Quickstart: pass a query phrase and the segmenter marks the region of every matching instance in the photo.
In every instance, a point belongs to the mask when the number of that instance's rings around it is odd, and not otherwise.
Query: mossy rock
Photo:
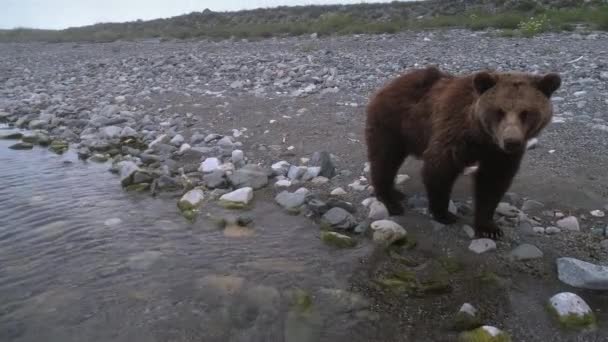
[[[455,317],[454,322],[452,328],[457,331],[466,331],[470,330],[475,329],[483,325],[483,323],[479,317],[479,315],[472,315],[468,313],[464,312],[458,312]]]
[[[49,146],[49,150],[57,154],[62,154],[69,149],[69,145],[67,142],[59,140],[54,140]]]
[[[10,146],[9,145],[9,149],[16,150],[29,150],[33,149],[33,145],[31,143],[23,142],[19,142],[15,144]]]
[[[227,209],[234,210],[239,210],[246,209],[247,207],[247,205],[243,203],[238,202],[224,201],[222,200],[218,202],[221,206]]]
[[[293,291],[293,309],[301,313],[307,312],[311,310],[313,306],[313,301],[311,295],[307,292],[303,290],[298,288]]]
[[[417,242],[414,236],[408,235],[407,235],[402,238],[393,242],[392,245],[397,246],[403,248],[407,250],[411,250],[413,249],[417,246]]]
[[[415,267],[420,266],[420,263],[412,258],[405,256],[402,255],[398,253],[398,248],[394,248],[392,245],[388,253],[389,253],[389,257],[398,262],[406,266],[411,267]]]
[[[560,316],[553,306],[549,304],[547,306],[548,310],[553,318],[558,321],[559,325],[563,328],[569,330],[577,330],[594,329],[597,325],[597,321],[595,315],[591,312],[584,315],[580,315],[573,313],[566,315]]]
[[[0,135],[0,139],[7,140],[17,140],[22,139],[23,135],[22,133],[18,132],[15,132],[11,133]]]
[[[193,210],[189,209],[191,210],[184,210],[183,209],[182,214],[187,220],[192,222],[195,221],[198,214],[198,212],[197,210]]]
[[[22,141],[26,143],[33,144],[37,144],[38,142],[38,136],[34,134],[30,135],[26,135],[22,137]]]
[[[357,241],[349,236],[343,235],[335,232],[321,231],[321,240],[327,244],[340,248],[351,248],[357,245]]]
[[[150,184],[148,183],[141,183],[137,184],[132,184],[127,186],[126,189],[128,191],[141,192],[148,191],[150,188]]]
[[[448,256],[439,258],[439,262],[441,265],[448,273],[453,274],[463,271],[464,267],[462,263],[456,258],[452,257],[446,257]]]
[[[458,341],[461,342],[512,342],[511,337],[507,333],[492,327],[483,326],[474,330],[463,332],[460,335]],[[494,333],[489,332],[494,330]]]

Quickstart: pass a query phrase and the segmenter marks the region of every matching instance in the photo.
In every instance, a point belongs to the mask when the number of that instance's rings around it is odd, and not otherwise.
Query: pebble
[[[321,176],[320,176],[313,178],[311,181],[311,183],[319,185],[328,183],[329,181],[329,179],[325,177]]]
[[[537,247],[531,244],[524,243],[520,245],[511,251],[509,255],[512,259],[519,261],[523,261],[528,260],[542,258],[544,253]]]
[[[181,146],[182,143],[184,143],[184,138],[181,134],[177,134],[170,140],[170,144],[174,145],[175,146]]]
[[[333,190],[332,190],[330,194],[333,196],[342,196],[347,194],[347,193],[343,188],[339,187]]]
[[[231,154],[231,160],[233,164],[238,165],[239,165],[244,162],[244,152],[241,150],[233,150]]]
[[[511,342],[510,336],[505,332],[497,328],[492,326],[485,325],[470,331],[463,332],[459,337],[458,341],[461,342]]]
[[[570,328],[583,328],[594,325],[596,321],[595,315],[587,303],[578,295],[570,292],[563,292],[557,294],[550,298],[549,303],[550,307],[561,325]]]
[[[542,209],[544,206],[544,204],[538,201],[532,200],[525,200],[521,208],[522,211],[536,211]]]
[[[594,264],[577,259],[568,257],[557,258],[557,267],[559,280],[568,285],[579,288],[595,290],[608,290],[608,267]]]
[[[480,239],[476,239],[472,240],[469,246],[469,250],[475,253],[480,254],[493,250],[497,248],[495,241],[491,239],[486,238],[482,238]]]
[[[310,166],[317,166],[321,167],[319,175],[325,177],[329,179],[333,178],[336,174],[336,169],[332,161],[329,153],[325,151],[320,152],[315,152],[312,156],[310,162]]]
[[[475,231],[471,226],[467,225],[463,225],[463,227],[462,228],[464,233],[471,239],[473,239],[475,236]]]
[[[282,180],[278,180],[275,184],[275,187],[281,188],[282,187],[289,187],[293,184],[292,183],[290,180],[286,179],[280,179]]]
[[[287,176],[289,179],[293,180],[297,180],[301,178],[305,173],[306,172],[306,168],[304,167],[300,167],[292,165],[291,165],[288,171]]]
[[[564,218],[557,221],[556,224],[559,228],[570,231],[580,231],[580,228],[579,223],[577,218],[573,216],[569,216]]]
[[[407,231],[400,225],[393,221],[389,220],[379,220],[372,222],[370,226],[373,232],[373,241],[383,243],[391,244],[406,237]]]
[[[295,209],[301,206],[305,203],[307,192],[305,191],[291,193],[287,191],[283,191],[275,196],[275,201],[285,209],[290,210]]]
[[[223,195],[219,198],[221,203],[230,205],[232,204],[243,205],[248,205],[253,198],[253,188],[249,187],[244,187]]]
[[[111,218],[104,221],[104,225],[108,226],[109,227],[116,226],[122,223],[122,220],[119,218]]]
[[[182,154],[187,151],[191,149],[191,145],[190,145],[186,143],[185,143],[181,145],[179,149],[179,153]]]

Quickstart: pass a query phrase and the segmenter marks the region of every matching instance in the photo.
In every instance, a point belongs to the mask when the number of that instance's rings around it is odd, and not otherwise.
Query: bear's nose
[[[517,140],[513,140],[509,139],[504,141],[504,147],[505,151],[510,152],[514,152],[518,151],[522,148],[523,144],[521,141]]]

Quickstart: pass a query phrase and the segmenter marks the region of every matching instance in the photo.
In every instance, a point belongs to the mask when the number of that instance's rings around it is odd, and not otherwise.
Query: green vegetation
[[[465,28],[473,30],[482,30],[490,28],[502,30],[502,36],[517,36],[530,37],[547,31],[572,31],[579,23],[591,29],[608,30],[608,5],[598,2],[568,1],[564,0],[562,8],[544,7],[533,1],[512,2],[510,7],[501,6],[501,2],[497,1],[497,10],[491,12],[479,7],[471,9],[458,8],[452,12],[457,14],[442,14],[421,17],[416,15],[416,10],[426,5],[419,3],[408,3],[370,4],[343,6],[315,6],[281,7],[272,9],[222,13],[208,11],[159,20],[100,24],[57,31],[20,28],[12,30],[0,30],[0,42],[28,42],[33,41],[56,42],[105,42],[151,38],[183,39],[198,38],[216,39],[239,38],[254,39],[281,36],[295,36],[315,33],[319,35],[372,34],[393,33],[406,30],[420,30],[446,28]],[[438,13],[450,12],[445,9],[450,4],[436,1],[428,4],[437,7],[433,12]]]

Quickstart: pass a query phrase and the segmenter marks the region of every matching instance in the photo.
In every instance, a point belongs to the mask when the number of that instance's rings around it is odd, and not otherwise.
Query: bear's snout
[[[500,143],[500,146],[505,152],[510,153],[516,152],[521,150],[525,143],[524,133],[520,127],[516,125],[509,125],[504,129]]]

